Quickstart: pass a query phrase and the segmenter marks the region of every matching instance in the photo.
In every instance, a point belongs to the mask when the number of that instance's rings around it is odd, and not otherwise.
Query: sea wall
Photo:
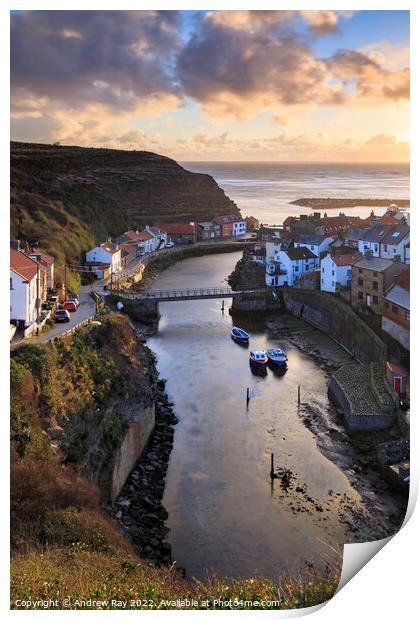
[[[360,361],[364,363],[375,362],[385,362],[387,358],[387,346],[363,320],[359,318],[347,304],[330,294],[315,290],[295,289],[288,289],[283,291],[284,307],[294,315],[307,321],[316,327],[326,332]]]

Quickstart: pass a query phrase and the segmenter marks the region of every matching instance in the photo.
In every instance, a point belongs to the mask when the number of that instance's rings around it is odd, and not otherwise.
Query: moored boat
[[[268,360],[267,355],[265,351],[251,351],[250,354],[249,360],[251,365],[258,368],[265,368],[267,364]]]
[[[237,327],[233,327],[231,331],[231,336],[234,341],[243,344],[248,344],[249,340],[249,335],[246,331],[242,329]]]
[[[280,347],[273,349],[268,349],[266,353],[268,360],[268,364],[277,367],[283,367],[287,365],[287,356],[284,350]]]

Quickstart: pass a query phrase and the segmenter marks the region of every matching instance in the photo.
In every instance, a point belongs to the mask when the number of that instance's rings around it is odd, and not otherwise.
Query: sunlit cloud
[[[396,42],[375,39],[358,47],[317,52],[315,43],[342,33],[354,14],[350,11],[245,11],[213,11],[197,13],[187,34],[183,32],[181,14],[176,11],[25,11],[12,16],[11,47],[11,101],[12,135],[14,139],[133,149],[159,150],[172,156],[183,157],[182,149],[194,156],[245,158],[259,156],[286,158],[331,157],[408,157],[408,144],[398,136],[406,136],[408,129],[407,103],[409,99],[409,58],[408,41]],[[375,111],[375,130],[366,122],[366,109]],[[388,126],[391,118],[398,121],[397,127]],[[262,114],[267,117],[260,132]]]

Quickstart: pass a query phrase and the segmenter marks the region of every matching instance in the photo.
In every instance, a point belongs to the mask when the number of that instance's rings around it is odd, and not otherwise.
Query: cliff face
[[[11,142],[11,235],[31,242],[39,241],[41,247],[59,257],[65,255],[72,260],[93,243],[109,235],[116,236],[126,229],[160,222],[199,221],[223,214],[239,214],[238,208],[209,175],[189,172],[169,158],[148,152],[45,145]]]

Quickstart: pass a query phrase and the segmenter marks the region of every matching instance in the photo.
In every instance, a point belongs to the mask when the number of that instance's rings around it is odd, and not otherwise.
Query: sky
[[[11,12],[11,134],[13,140],[154,151],[182,161],[328,161],[403,162],[409,160],[409,11],[310,11],[298,10],[268,11],[44,11]]]

